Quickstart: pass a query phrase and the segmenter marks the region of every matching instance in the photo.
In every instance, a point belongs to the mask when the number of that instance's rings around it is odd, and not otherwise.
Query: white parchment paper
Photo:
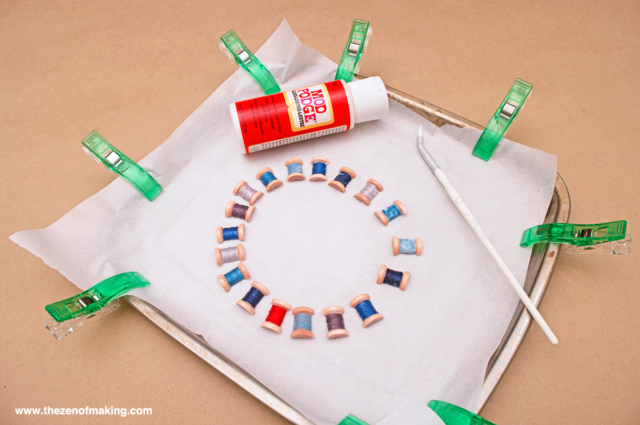
[[[471,409],[475,408],[488,360],[505,332],[518,300],[503,275],[463,220],[421,158],[416,147],[416,132],[420,123],[426,131],[425,144],[464,199],[517,278],[523,283],[531,250],[518,247],[523,229],[542,223],[552,195],[556,172],[556,157],[504,139],[488,164],[470,155],[479,132],[452,127],[438,128],[392,101],[387,119],[357,125],[352,131],[250,155],[242,155],[229,118],[228,103],[261,95],[258,85],[240,69],[206,100],[165,142],[139,163],[161,183],[165,191],[151,203],[120,177],[46,229],[17,232],[11,239],[44,260],[83,290],[119,272],[140,271],[152,285],[133,294],[153,304],[205,339],[310,419],[320,424],[334,424],[350,413],[372,424],[394,414],[404,418],[402,401],[440,399]],[[217,266],[214,253],[216,227],[238,226],[241,220],[223,217],[227,201],[245,202],[231,194],[235,184],[244,178],[254,189],[265,190],[254,174],[266,165],[286,184],[262,198],[246,231],[246,266],[252,276],[225,293],[215,277],[232,269],[236,264]],[[317,52],[302,45],[285,21],[257,54],[285,90],[333,80],[337,65]],[[288,313],[280,335],[261,328],[273,298],[314,308],[314,340],[291,340],[293,317]],[[358,173],[343,195],[322,182],[286,182],[285,160],[293,156],[303,159],[306,177],[311,174],[310,158],[321,155],[330,158],[327,174],[332,179],[343,165]],[[327,341],[323,307],[343,305],[349,338]],[[360,293],[368,293],[384,320],[366,329],[349,302]],[[252,279],[261,282],[271,290],[252,316],[234,304],[248,292]],[[412,273],[406,292],[375,282],[380,264]],[[392,256],[391,236],[423,239],[423,256]],[[399,199],[409,212],[384,227],[372,214]],[[353,198],[372,177],[385,187],[369,208]],[[236,240],[220,246],[235,246]]]

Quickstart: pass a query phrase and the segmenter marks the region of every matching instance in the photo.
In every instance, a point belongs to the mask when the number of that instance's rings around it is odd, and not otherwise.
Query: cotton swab
[[[509,282],[518,296],[542,330],[552,345],[558,345],[558,340],[546,322],[527,295],[492,244],[469,209],[433,158],[428,152],[423,145],[423,137],[422,126],[420,126],[418,133],[418,148],[422,157],[444,188],[452,201],[456,207],[481,241]]]

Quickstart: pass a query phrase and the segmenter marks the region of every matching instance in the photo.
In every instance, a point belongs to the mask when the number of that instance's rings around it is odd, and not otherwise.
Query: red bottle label
[[[246,154],[279,146],[347,130],[351,128],[352,119],[343,80],[326,83],[238,102],[235,105],[238,116]]]

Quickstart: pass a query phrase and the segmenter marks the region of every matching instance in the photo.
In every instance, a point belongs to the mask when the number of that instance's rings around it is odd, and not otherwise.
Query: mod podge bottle
[[[339,80],[237,102],[230,105],[232,121],[245,153],[250,153],[352,129],[358,123],[384,118],[388,114],[389,106],[385,85],[378,76],[347,83]]]

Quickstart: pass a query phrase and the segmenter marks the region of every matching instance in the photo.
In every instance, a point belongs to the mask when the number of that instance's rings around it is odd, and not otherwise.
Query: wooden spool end
[[[403,273],[403,277],[402,279],[399,287],[401,291],[405,291],[405,290],[407,286],[410,275],[410,273],[409,272],[405,272]]]
[[[379,271],[376,283],[378,284],[382,284],[384,282],[384,278],[386,274],[387,268],[387,266],[386,265],[382,265]]]
[[[241,261],[238,265],[238,267],[240,270],[242,274],[245,279],[249,279],[251,277],[248,271],[242,262]]]
[[[236,204],[234,201],[230,201],[227,205],[225,209],[225,217],[227,217],[227,218],[231,217],[231,213],[234,205]]]
[[[228,282],[224,276],[225,275],[218,275],[218,279],[221,285],[226,292],[229,292],[231,288],[231,287]]]

